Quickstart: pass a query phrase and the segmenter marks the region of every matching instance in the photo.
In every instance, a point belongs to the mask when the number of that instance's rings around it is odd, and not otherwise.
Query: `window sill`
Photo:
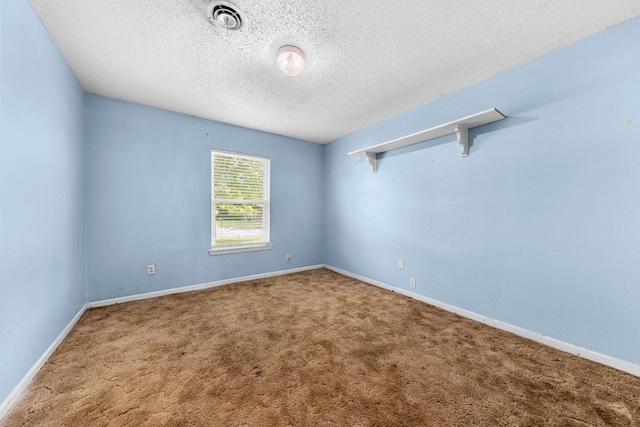
[[[214,256],[227,254],[248,252],[257,251],[271,250],[272,246],[269,244],[262,244],[258,245],[250,245],[236,246],[218,247],[214,247],[209,250],[209,255]]]

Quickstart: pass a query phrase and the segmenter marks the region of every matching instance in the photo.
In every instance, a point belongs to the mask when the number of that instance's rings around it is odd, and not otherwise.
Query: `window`
[[[213,255],[229,253],[270,249],[270,158],[217,150],[212,150],[211,155],[212,198],[211,249],[209,253]]]

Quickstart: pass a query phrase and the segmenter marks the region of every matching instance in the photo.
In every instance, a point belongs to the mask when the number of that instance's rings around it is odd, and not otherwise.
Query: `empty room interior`
[[[0,425],[566,425],[640,425],[640,3],[636,1],[354,1],[166,0],[162,1],[0,0],[1,50],[0,81]]]

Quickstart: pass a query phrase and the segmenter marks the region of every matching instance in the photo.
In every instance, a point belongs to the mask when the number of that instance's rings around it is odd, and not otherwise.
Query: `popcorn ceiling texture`
[[[2,427],[33,425],[96,426],[146,425],[151,426],[542,426],[640,426],[640,378],[518,337],[411,299],[323,269],[234,284],[222,287],[88,310],[1,423]]]
[[[243,13],[248,26],[231,34],[208,23],[205,0],[29,0],[32,6],[87,92],[320,143],[330,141],[487,78],[624,21],[640,15],[640,3],[636,0],[494,0],[490,2],[452,0],[366,0],[348,1],[326,0],[234,0]],[[275,66],[276,49],[285,44],[293,44],[305,51],[307,66],[302,76],[292,78],[281,75]]]

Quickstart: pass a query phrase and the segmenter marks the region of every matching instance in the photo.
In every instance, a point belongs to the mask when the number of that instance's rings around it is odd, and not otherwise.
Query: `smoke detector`
[[[209,3],[207,10],[207,17],[211,23],[217,27],[230,31],[235,31],[240,29],[245,23],[241,13],[235,4],[228,1],[214,1]]]

